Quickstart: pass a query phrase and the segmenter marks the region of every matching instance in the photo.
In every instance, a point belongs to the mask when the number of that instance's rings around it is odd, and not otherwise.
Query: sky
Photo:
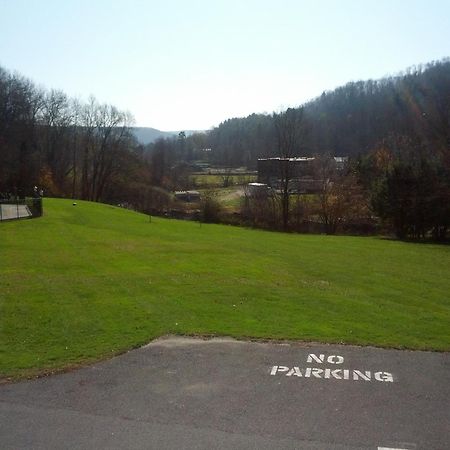
[[[351,81],[373,79],[397,74],[409,67],[450,56],[450,0],[239,0],[126,0],[0,0],[0,66],[10,71],[16,71],[44,87],[63,90],[69,96],[85,100],[92,94],[101,102],[114,105],[133,114],[136,126],[146,126],[164,130],[206,130],[229,118],[246,116],[252,113],[268,113],[299,105],[327,91]]]

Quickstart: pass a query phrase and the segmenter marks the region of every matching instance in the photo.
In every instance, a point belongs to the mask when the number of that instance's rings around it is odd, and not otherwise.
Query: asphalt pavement
[[[332,449],[450,449],[450,355],[446,353],[389,350],[366,347],[314,344],[245,342],[228,339],[209,340],[170,337],[157,340],[144,347],[76,371],[34,380],[0,386],[0,449]]]

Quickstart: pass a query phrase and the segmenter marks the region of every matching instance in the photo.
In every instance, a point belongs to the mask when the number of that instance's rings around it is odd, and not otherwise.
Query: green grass
[[[162,334],[208,334],[244,337],[309,340],[419,349],[450,350],[450,246],[405,243],[374,238],[315,236],[274,233],[233,227],[153,218],[150,224],[147,216],[109,206],[79,201],[75,207],[68,200],[46,199],[44,218],[0,223],[0,377],[22,377],[104,358],[142,344]]]
[[[232,186],[224,188],[204,189],[199,189],[200,194],[203,198],[203,196],[208,193],[212,193],[214,197],[225,210],[230,211],[239,211],[241,205],[242,205],[243,198],[241,195],[241,191],[244,189],[240,186]]]
[[[223,187],[224,181],[224,175],[216,174],[208,174],[194,174],[190,176],[190,180],[196,184],[197,188],[210,188]],[[239,175],[233,174],[228,176],[228,181],[229,185],[240,185],[249,183],[257,181],[257,175],[251,175],[245,174]]]

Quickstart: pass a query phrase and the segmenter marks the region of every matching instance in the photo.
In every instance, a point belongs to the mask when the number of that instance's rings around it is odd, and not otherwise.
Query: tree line
[[[206,132],[188,136],[184,133],[143,146],[138,143],[132,133],[133,118],[129,113],[99,102],[93,97],[85,102],[70,98],[62,91],[44,89],[18,74],[0,68],[0,197],[30,195],[34,186],[45,189],[45,194],[122,204],[146,212],[158,213],[170,207],[170,190],[191,188],[190,171],[202,162],[223,167],[243,166],[255,169],[258,158],[316,155],[316,175],[322,186],[312,202],[297,197],[294,201],[289,190],[289,166],[280,176],[281,187],[277,201],[252,198],[243,207],[243,217],[258,226],[288,230],[311,231],[311,222],[319,222],[329,234],[341,230],[358,220],[373,219],[401,237],[422,238],[431,235],[438,240],[446,238],[450,224],[450,59],[410,69],[396,77],[348,83],[299,107],[272,114],[253,114],[245,118],[233,118]],[[325,155],[351,157],[346,171],[334,172]]]
[[[121,189],[125,189],[128,183],[136,179],[135,174],[141,169],[142,151],[129,129],[134,119],[128,112],[121,111],[112,105],[101,104],[92,96],[86,103],[70,98],[63,91],[42,89],[26,78],[0,68],[0,194],[21,196],[30,195],[34,185],[45,190],[46,194],[98,201],[106,201],[119,198],[118,193]]]
[[[281,187],[278,197],[253,197],[246,200],[245,213],[252,224],[277,229],[307,231],[311,229],[311,222],[323,224],[320,230],[332,233],[359,224],[358,229],[374,228],[368,225],[376,222],[378,230],[394,231],[399,238],[423,238],[430,235],[439,240],[446,238],[450,224],[450,59],[408,69],[404,74],[379,80],[353,82],[321,96],[299,107],[272,114],[253,114],[245,118],[228,119],[204,135],[201,144],[211,149],[209,160],[220,166],[244,166],[256,169],[257,158],[270,157],[316,156],[315,173],[322,186],[314,202],[292,201],[289,191],[289,165],[284,165],[279,177]],[[188,154],[181,149],[191,148],[190,155],[201,158],[198,148],[188,137],[180,147],[174,139],[171,144],[178,159],[189,161]],[[326,156],[350,156],[348,168],[343,173],[332,169]]]
[[[450,59],[439,61],[409,69],[403,74],[378,80],[351,82],[330,92],[326,92],[296,109],[303,109],[304,119],[304,126],[307,130],[297,151],[304,155],[323,154],[327,153],[339,156],[349,156],[353,157],[370,152],[389,136],[394,135],[408,136],[415,140],[419,140],[434,153],[448,152],[450,141],[449,117],[450,105]],[[226,120],[208,133],[208,146],[212,148],[212,158],[215,163],[222,165],[256,167],[257,158],[278,156],[277,133],[272,114],[253,114],[245,118],[235,118]]]

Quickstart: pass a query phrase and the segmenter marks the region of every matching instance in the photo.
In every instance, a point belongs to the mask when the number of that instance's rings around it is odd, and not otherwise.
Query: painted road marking
[[[378,447],[378,450],[409,450],[407,449],[401,448],[397,448],[383,447]]]
[[[391,372],[381,371],[376,371],[352,369],[330,368],[322,368],[312,367],[302,368],[298,366],[272,365],[270,372],[270,376],[283,375],[288,377],[309,378],[329,379],[357,381],[361,380],[365,381],[394,382],[394,377]],[[322,364],[327,363],[335,365],[344,364],[344,357],[339,355],[331,355],[326,358],[324,354],[317,355],[312,353],[308,355],[306,362]]]

